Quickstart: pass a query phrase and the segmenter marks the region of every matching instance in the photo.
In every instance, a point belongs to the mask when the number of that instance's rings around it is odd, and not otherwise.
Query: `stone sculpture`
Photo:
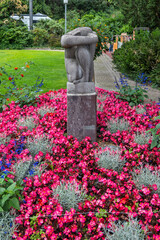
[[[91,28],[87,27],[80,27],[73,30],[62,36],[61,40],[61,44],[65,49],[65,64],[67,73],[68,81],[69,82],[76,84],[82,82],[92,82],[94,73],[93,62],[95,52],[96,44],[98,40],[98,38],[95,32],[93,32]]]
[[[93,63],[96,45],[98,38],[95,32],[92,31],[91,28],[85,27],[79,27],[68,33],[62,36],[61,40],[61,44],[65,49],[65,63],[67,74],[68,79],[67,86],[67,134],[77,138],[80,141],[87,136],[89,136],[93,142],[96,141],[96,98],[95,85],[93,80],[94,76],[94,68]]]

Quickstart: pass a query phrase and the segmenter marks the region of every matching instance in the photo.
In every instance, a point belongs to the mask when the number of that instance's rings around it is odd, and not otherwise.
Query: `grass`
[[[10,64],[13,68],[18,67],[24,67],[26,62],[33,61],[34,63],[35,64],[30,67],[29,71],[25,72],[24,75],[23,81],[28,84],[34,84],[38,76],[42,79],[43,77],[44,81],[44,85],[42,86],[43,92],[47,92],[50,90],[56,90],[62,88],[66,88],[67,77],[65,68],[64,59],[64,52],[56,51],[38,50],[0,50],[0,66],[4,66],[6,64],[4,63]]]

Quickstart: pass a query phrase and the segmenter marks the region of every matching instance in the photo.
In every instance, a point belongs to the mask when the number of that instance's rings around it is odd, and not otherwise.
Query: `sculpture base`
[[[77,138],[79,142],[87,136],[90,137],[92,142],[95,142],[96,140],[96,96],[97,96],[95,92],[93,93],[86,93],[82,94],[78,93],[70,94],[72,93],[67,93],[67,134]]]

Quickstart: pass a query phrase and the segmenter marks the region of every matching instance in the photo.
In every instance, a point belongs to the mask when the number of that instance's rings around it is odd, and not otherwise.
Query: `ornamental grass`
[[[159,115],[160,110],[159,105],[153,102],[132,107],[126,102],[116,97],[118,93],[97,88],[96,90],[98,95],[97,103],[99,107],[103,105],[103,111],[97,111],[97,142],[92,143],[88,136],[80,142],[75,138],[66,135],[67,121],[67,95],[66,90],[62,89],[39,95],[36,106],[20,106],[14,102],[10,103],[0,115],[0,135],[4,134],[5,139],[0,146],[1,183],[5,173],[16,182],[16,178],[23,179],[23,191],[21,191],[20,206],[19,210],[11,208],[10,214],[16,217],[14,224],[14,232],[11,239],[22,240],[36,239],[53,240],[82,240],[86,239],[95,240],[115,239],[116,234],[120,232],[122,237],[124,228],[127,236],[128,230],[140,238],[154,240],[160,239],[160,203],[159,186],[155,179],[160,173],[160,149],[156,146],[151,149],[152,137],[141,145],[135,141],[135,133],[144,133],[159,124],[160,120],[153,121],[155,117]],[[114,119],[120,119],[120,123],[127,123],[127,128],[111,132],[108,126]],[[108,154],[106,147],[104,156],[102,146],[114,145],[118,150],[118,155]],[[25,165],[26,175],[23,170],[23,163],[31,160],[32,167],[42,166],[41,174],[35,173],[28,163]],[[35,124],[33,128],[19,122],[32,117]],[[3,189],[0,193],[0,207],[2,204]],[[40,109],[47,109],[46,114],[41,114]],[[135,223],[131,227],[130,218]],[[114,231],[113,226],[116,226],[118,232]],[[138,169],[150,169],[142,172]],[[137,110],[144,108],[145,112]],[[3,229],[3,222],[0,229]]]

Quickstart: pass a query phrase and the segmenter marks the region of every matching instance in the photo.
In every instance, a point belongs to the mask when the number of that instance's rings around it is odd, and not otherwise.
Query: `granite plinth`
[[[67,93],[74,94],[83,94],[88,93],[86,94],[91,93],[95,93],[95,83],[93,82],[82,82],[74,84],[75,83],[67,82]]]
[[[87,136],[90,137],[92,142],[95,142],[96,140],[96,98],[97,96],[95,92],[91,93],[77,93],[75,94],[67,93],[67,134],[77,138],[79,142]]]

